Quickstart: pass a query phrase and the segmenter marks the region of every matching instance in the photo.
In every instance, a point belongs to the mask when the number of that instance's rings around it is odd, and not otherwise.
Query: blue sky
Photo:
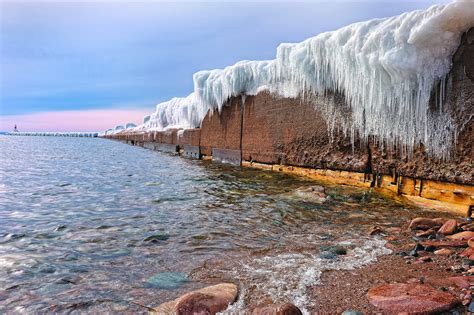
[[[416,9],[425,8],[442,1],[421,0],[417,1],[335,1],[176,1],[44,1],[0,0],[0,115],[21,115],[53,111],[119,109],[147,109],[152,113],[155,104],[175,96],[185,96],[193,90],[192,75],[196,71],[223,67],[244,59],[272,59],[279,43],[300,41],[324,31],[333,30],[353,22],[380,17],[391,16]]]

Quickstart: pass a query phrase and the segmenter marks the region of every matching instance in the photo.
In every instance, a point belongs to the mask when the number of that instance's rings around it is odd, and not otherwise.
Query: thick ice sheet
[[[438,81],[444,87],[445,78],[450,69],[452,56],[459,45],[462,33],[474,26],[474,0],[463,0],[444,5],[436,5],[424,11],[414,11],[390,18],[378,19],[353,24],[332,32],[323,33],[298,44],[282,44],[277,48],[276,59],[267,61],[242,61],[228,68],[194,73],[194,92],[185,98],[176,98],[157,105],[156,111],[137,130],[162,130],[172,128],[197,128],[209,110],[220,110],[230,97],[242,95],[253,95],[265,90],[282,97],[301,97],[308,100],[316,96],[326,96],[328,91],[344,94],[352,113],[351,118],[333,114],[339,110],[331,101],[322,108],[315,108],[326,115],[330,126],[336,126],[354,139],[358,135],[364,139],[373,134],[391,146],[396,145],[410,154],[414,144],[423,143],[431,155],[447,159],[455,137],[456,129],[443,109],[441,92],[436,111],[429,108],[430,95]]]

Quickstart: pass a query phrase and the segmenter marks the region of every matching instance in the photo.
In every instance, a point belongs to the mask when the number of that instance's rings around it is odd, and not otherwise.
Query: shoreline
[[[199,146],[178,145],[178,141],[170,140],[171,144],[153,141],[156,137],[154,132],[138,134],[126,134],[104,137],[108,139],[115,140],[143,148],[177,155],[187,158],[195,158],[232,164],[240,166],[285,173],[301,176],[325,183],[358,187],[371,188],[385,195],[395,199],[400,198],[419,207],[423,207],[452,213],[463,216],[467,216],[474,210],[474,185],[446,182],[398,175],[394,176],[345,170],[322,169],[307,167],[278,164],[261,163],[243,160],[235,161],[232,156],[225,159],[213,156],[199,154]],[[220,152],[214,148],[213,152]],[[230,156],[236,152],[230,152]]]
[[[324,270],[321,275],[320,284],[307,288],[307,296],[316,302],[308,311],[312,312],[333,313],[340,313],[351,310],[366,313],[380,312],[380,309],[369,303],[366,293],[375,286],[385,284],[427,285],[435,289],[451,294],[456,300],[454,311],[467,312],[471,299],[471,289],[474,289],[474,276],[470,276],[474,272],[468,271],[473,261],[465,261],[459,256],[468,244],[460,249],[456,247],[452,248],[453,252],[449,255],[437,255],[430,251],[421,250],[414,255],[399,253],[408,253],[429,235],[415,237],[415,232],[423,230],[410,230],[407,223],[397,228],[392,228],[389,232],[382,230],[376,230],[376,234],[380,234],[387,242],[385,246],[393,253],[379,256],[376,261],[352,270]],[[343,171],[319,170],[297,167],[278,165],[272,165],[242,161],[241,166],[268,170],[303,176],[314,180],[332,184],[371,188],[372,180],[362,173]],[[373,187],[375,191],[384,195],[420,206],[428,206],[433,209],[433,217],[439,210],[446,211],[448,216],[461,215],[465,216],[468,212],[468,206],[424,198],[393,189],[393,185],[385,175],[381,180],[382,185]],[[450,183],[443,184],[426,181],[428,187],[433,186],[440,190],[439,196],[447,196],[446,191],[439,188],[451,188],[452,196],[459,197],[461,190],[474,188],[466,185],[460,186]],[[152,142],[137,142],[132,144],[146,148],[170,153],[170,146],[157,146]],[[463,277],[465,283],[469,283],[468,288],[455,286],[456,281],[451,279]],[[250,302],[246,307],[250,310],[260,308],[261,303]],[[173,154],[190,157],[186,155],[176,145],[176,150]],[[276,301],[267,301],[267,307],[272,307]],[[214,160],[210,157],[203,157],[202,160]],[[232,279],[222,279],[227,282]],[[419,238],[415,243],[414,237]]]
[[[375,231],[374,238],[386,240],[385,248],[390,249],[391,253],[377,256],[376,261],[346,269],[333,269],[323,270],[317,284],[307,286],[303,297],[310,303],[302,311],[313,314],[344,314],[344,312],[354,312],[348,314],[373,314],[377,313],[390,314],[418,314],[445,313],[449,314],[458,312],[465,313],[473,309],[472,294],[474,287],[474,261],[460,255],[466,251],[474,251],[466,243],[461,247],[420,247],[420,244],[429,240],[429,235],[418,237],[420,241],[414,241],[415,235],[426,230],[410,229],[408,222],[402,226],[368,231],[369,234]],[[226,268],[226,262],[218,261],[194,271],[191,275],[193,279],[215,283],[232,283],[240,289],[245,286],[245,291],[240,293],[237,299],[221,310],[221,314],[281,314],[276,310],[283,305],[294,305],[289,299],[273,300],[258,289],[258,282],[244,285],[238,280],[220,272]],[[419,286],[422,290],[432,290],[452,299],[451,304],[445,304],[436,297],[424,296],[418,292],[413,293],[413,300],[404,302],[396,295],[381,307],[377,307],[370,296],[370,291],[385,285]],[[153,309],[160,315],[163,305],[172,311],[174,303],[166,302]],[[421,301],[428,310],[431,306],[435,311],[419,311],[416,303]],[[345,263],[336,257],[332,264]],[[269,309],[271,313],[260,313],[261,308]],[[436,240],[446,240],[445,236],[437,235]],[[451,253],[439,252],[440,248],[448,249]],[[186,297],[185,295],[174,300],[174,302]],[[445,217],[444,222],[452,220]],[[402,293],[401,299],[406,295]],[[393,298],[396,302],[393,306]]]

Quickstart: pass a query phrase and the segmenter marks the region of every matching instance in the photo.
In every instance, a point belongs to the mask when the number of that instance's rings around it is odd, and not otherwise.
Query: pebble
[[[439,234],[448,235],[454,234],[456,232],[457,228],[457,221],[454,219],[450,219],[445,222],[438,231]]]
[[[451,235],[449,235],[448,238],[456,240],[466,240],[466,241],[472,238],[474,238],[474,231],[464,231]]]
[[[447,248],[444,248],[434,251],[434,254],[437,255],[451,255],[455,252],[452,250]]]
[[[430,218],[419,217],[414,219],[410,222],[409,228],[413,230],[416,229],[421,229],[426,230],[430,228],[438,227],[439,228],[444,223],[444,219],[438,218],[434,219]]]
[[[252,315],[265,315],[269,314],[276,315],[302,315],[302,313],[300,309],[294,305],[290,303],[284,303],[282,304],[273,304],[258,306],[253,310]]]

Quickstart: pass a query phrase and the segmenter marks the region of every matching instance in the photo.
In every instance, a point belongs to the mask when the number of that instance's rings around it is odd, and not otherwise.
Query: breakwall
[[[443,106],[456,129],[457,138],[450,158],[445,160],[432,157],[425,151],[423,144],[415,144],[414,154],[400,148],[390,147],[374,137],[365,142],[358,140],[357,135],[344,134],[337,125],[328,125],[327,114],[315,110],[315,103],[322,105],[333,102],[340,111],[335,114],[350,117],[351,112],[345,101],[344,95],[328,91],[326,95],[309,99],[296,99],[280,98],[265,92],[252,96],[240,96],[229,99],[221,112],[208,112],[199,129],[128,133],[120,133],[106,137],[157,150],[240,165],[270,169],[276,171],[298,174],[334,183],[370,187],[386,192],[407,197],[413,201],[433,207],[441,207],[458,212],[467,213],[474,203],[474,177],[472,144],[474,137],[473,125],[474,109],[474,28],[463,35],[461,44],[453,58],[453,67],[444,83],[433,89],[431,111],[439,110],[439,98],[442,94],[444,98]]]

